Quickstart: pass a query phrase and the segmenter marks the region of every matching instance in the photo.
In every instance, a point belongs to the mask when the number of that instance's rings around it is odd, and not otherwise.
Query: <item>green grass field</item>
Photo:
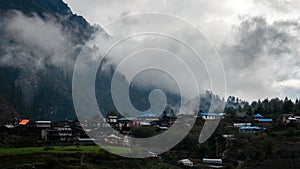
[[[98,146],[51,146],[49,150],[45,150],[45,147],[36,147],[16,148],[0,148],[0,156],[7,155],[16,155],[23,154],[42,153],[87,153],[103,153],[105,150]],[[107,148],[114,151],[112,152],[116,152],[122,154],[130,153],[131,150],[127,148],[107,146],[108,147],[104,147]]]
[[[129,168],[134,169],[144,169],[151,168],[164,169],[171,168],[178,169],[178,167],[153,158],[145,159],[136,159],[124,158],[110,153],[106,151],[102,148],[98,146],[52,146],[47,148],[43,147],[37,147],[15,148],[0,148],[0,169],[22,169],[43,168],[62,169],[60,168],[73,169],[109,169],[114,168],[125,169]],[[127,148],[120,147],[106,146],[105,149],[111,150],[120,154],[125,153],[129,153],[131,150]]]

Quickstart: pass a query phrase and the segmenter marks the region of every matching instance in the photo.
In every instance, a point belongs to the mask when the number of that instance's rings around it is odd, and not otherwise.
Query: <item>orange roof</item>
[[[22,119],[19,123],[19,125],[25,125],[31,120],[27,119]]]

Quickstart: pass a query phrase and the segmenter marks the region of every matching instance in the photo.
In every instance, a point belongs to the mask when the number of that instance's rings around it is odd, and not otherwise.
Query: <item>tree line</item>
[[[289,114],[291,113],[295,115],[300,115],[300,101],[297,99],[294,101],[290,99],[287,97],[284,99],[275,98],[269,99],[268,98],[261,101],[260,99],[257,100],[250,103],[246,101],[244,101],[238,98],[233,96],[229,96],[227,100],[227,104],[225,109],[225,113],[237,113],[246,114],[250,116],[251,116],[258,113],[262,115],[268,115],[285,114]]]

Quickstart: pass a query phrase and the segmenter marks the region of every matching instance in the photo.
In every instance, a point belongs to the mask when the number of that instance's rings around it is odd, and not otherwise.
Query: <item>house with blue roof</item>
[[[138,120],[141,122],[146,122],[148,123],[153,121],[157,121],[159,120],[158,115],[157,113],[144,113],[140,115],[137,117],[137,121]]]
[[[255,121],[257,121],[262,118],[264,117],[260,114],[256,114],[253,116]]]
[[[263,128],[256,126],[242,126],[244,127],[240,127],[239,131],[245,133],[255,133],[255,134],[260,132],[261,131],[265,131],[266,129],[267,128]]]
[[[270,118],[262,118],[257,120],[259,121],[257,122],[264,123],[270,123],[274,121]]]
[[[259,124],[262,124],[264,128],[266,125],[270,125],[273,121],[273,119],[269,118],[261,118],[259,119],[258,120]]]
[[[255,113],[254,118],[262,118],[264,117],[260,114],[256,114]]]
[[[156,118],[158,115],[155,113],[143,113],[145,114],[141,114],[141,115],[137,117],[142,118],[154,118],[152,117]]]

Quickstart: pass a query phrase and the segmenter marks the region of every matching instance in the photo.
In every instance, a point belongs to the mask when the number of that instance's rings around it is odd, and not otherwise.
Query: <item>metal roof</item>
[[[133,118],[124,118],[126,117],[118,119],[120,121],[131,121],[135,119]]]
[[[51,124],[51,121],[37,121],[34,123],[42,123],[47,124]]]
[[[140,117],[157,117],[157,114],[155,113],[146,113],[139,116]]]
[[[20,121],[19,124],[20,125],[25,125],[31,120],[27,119],[24,119]]]
[[[261,118],[264,117],[260,114],[255,114],[254,117],[257,118]]]
[[[273,120],[269,118],[265,118],[267,119],[260,119],[257,121],[262,122],[272,122]]]
[[[244,126],[239,129],[241,130],[265,130],[265,128],[261,128],[257,126]]]
[[[203,116],[224,116],[224,113],[199,113]]]

